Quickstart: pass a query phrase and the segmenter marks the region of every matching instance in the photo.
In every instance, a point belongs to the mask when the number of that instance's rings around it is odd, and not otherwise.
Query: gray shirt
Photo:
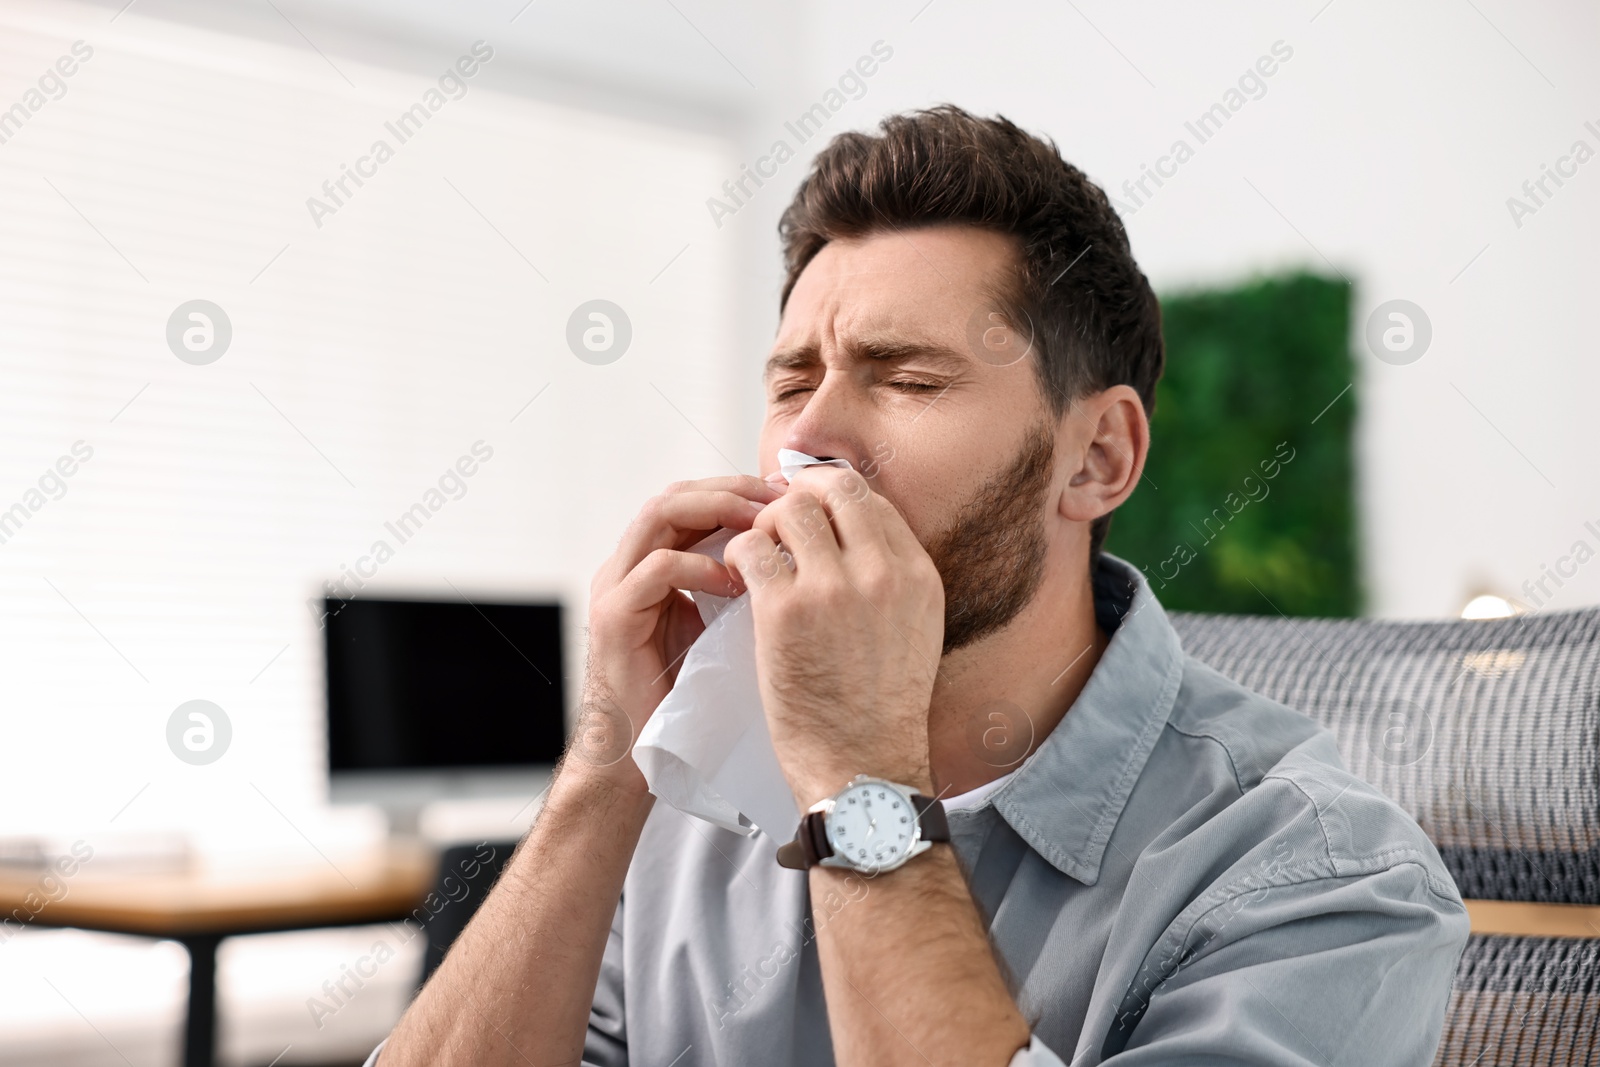
[[[1011,779],[974,809],[950,812],[953,843],[1015,999],[1032,1027],[1033,1042],[1012,1064],[1096,1064],[1425,1065],[1431,1062],[1469,923],[1457,890],[1433,846],[1408,814],[1344,768],[1331,736],[1304,716],[1246,690],[1186,656],[1165,614],[1137,570],[1104,556],[1095,587],[1097,615],[1112,641],[1071,710]],[[777,867],[753,842],[657,804],[647,822],[615,918],[594,999],[584,1063],[605,1067],[709,1064],[828,1065],[833,1059],[815,939],[817,926],[873,891],[867,878],[828,898],[811,900],[805,874]]]

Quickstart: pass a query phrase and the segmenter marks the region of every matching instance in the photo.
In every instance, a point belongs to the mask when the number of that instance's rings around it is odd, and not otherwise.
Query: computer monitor
[[[330,797],[334,803],[375,802],[386,808],[398,831],[412,830],[420,808],[439,799],[536,794],[545,784],[565,742],[560,604],[363,598],[325,600],[324,633]]]

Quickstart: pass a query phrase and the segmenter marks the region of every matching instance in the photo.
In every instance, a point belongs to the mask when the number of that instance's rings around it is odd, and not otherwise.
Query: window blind
[[[726,138],[498,91],[493,37],[439,43],[433,64],[386,68],[316,53],[295,35],[269,43],[102,8],[58,2],[0,7],[0,199],[0,666],[5,728],[0,833],[177,827],[223,840],[255,832],[304,850],[303,827],[326,797],[319,621],[307,605],[331,578],[361,593],[477,599],[557,596],[567,604],[569,674],[579,669],[588,580],[644,499],[672,479],[730,472],[742,459],[733,407],[741,365],[733,350],[733,246],[707,222],[703,202],[735,168]],[[201,698],[224,710],[232,729],[227,752],[209,765],[184,763],[168,746],[168,720],[180,704]],[[567,341],[572,313],[591,300],[608,300],[628,317],[630,347],[614,362],[580,359]],[[184,345],[213,343],[224,329],[232,335],[218,358]]]

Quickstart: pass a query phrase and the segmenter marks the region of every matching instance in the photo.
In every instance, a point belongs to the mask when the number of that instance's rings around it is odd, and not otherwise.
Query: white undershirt
[[[943,806],[946,810],[971,809],[981,806],[988,796],[1003,786],[1013,778],[1017,771],[1013,771],[957,796],[942,799]]]

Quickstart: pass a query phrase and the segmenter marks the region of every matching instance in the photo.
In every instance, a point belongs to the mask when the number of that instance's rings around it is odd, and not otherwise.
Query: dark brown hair
[[[1023,253],[1013,276],[995,296],[1008,323],[1033,334],[1036,372],[1049,409],[1059,420],[1077,398],[1120,384],[1132,386],[1150,414],[1165,360],[1159,306],[1149,283],[1133,259],[1126,233],[1103,191],[1061,156],[1054,142],[1028,134],[1004,117],[980,118],[949,104],[883,119],[878,136],[857,132],[839,134],[819,153],[778,224],[787,273],[780,302],[780,312],[805,266],[832,239],[939,224],[970,224],[1017,238]],[[1111,521],[1108,513],[1091,526],[1091,564],[1096,558]]]

